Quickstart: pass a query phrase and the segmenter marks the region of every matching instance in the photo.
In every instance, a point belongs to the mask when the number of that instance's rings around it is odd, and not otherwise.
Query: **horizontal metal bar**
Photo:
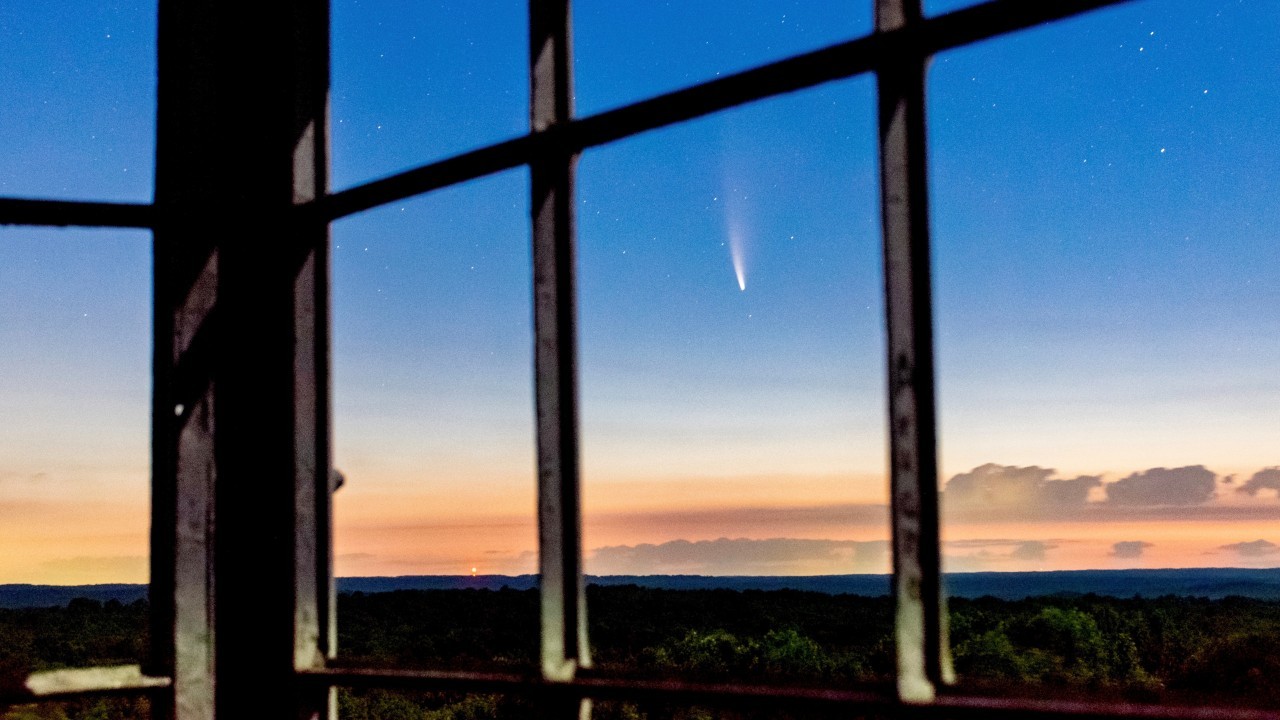
[[[7,198],[0,198],[0,225],[108,227],[148,229],[154,227],[156,214],[154,205],[147,204],[92,202]]]
[[[554,131],[570,149],[581,150],[751,102],[872,71],[879,57],[907,43],[926,55],[1132,0],[1062,0],[1052,3],[1029,3],[1022,0],[994,0],[926,20],[911,29],[873,34],[665,94],[567,123]],[[378,206],[526,164],[540,139],[532,134],[484,147],[332,194],[306,205],[326,220],[331,221]],[[0,225],[25,225],[154,228],[156,211],[153,205],[143,204],[0,198]]]
[[[324,221],[332,221],[385,204],[516,167],[528,163],[535,140],[534,135],[526,135],[465,153],[328,195],[300,208],[314,207]]]
[[[1064,720],[1104,720],[1108,719],[1151,720],[1278,720],[1280,711],[1229,707],[1162,705],[1084,701],[998,697],[941,696],[929,708],[938,712],[928,712],[929,717],[944,716],[948,718],[1032,717],[1057,718]]]
[[[999,35],[1133,0],[1070,0],[1048,3],[1029,3],[1024,0],[994,0],[984,4],[920,21],[902,29],[886,30],[686,88],[576,121],[567,130],[570,144],[583,149],[769,97],[780,95],[872,71],[883,58],[897,58],[903,50],[925,56]]]
[[[92,696],[121,695],[139,695],[167,689],[171,686],[170,678],[143,675],[140,665],[124,665],[39,671],[30,674],[20,690],[0,689],[0,706],[38,702],[50,702]]]
[[[1091,11],[1129,3],[1135,0],[1056,0],[1052,2],[1027,2],[1023,0],[993,0],[920,21],[918,25],[906,32],[919,36],[920,48],[927,54],[934,54],[984,40],[1080,15]]]
[[[1062,0],[1050,3],[1034,3],[1023,0],[993,0],[982,4],[924,20],[908,28],[877,33],[799,55],[558,125],[550,130],[523,136],[471,151],[334,193],[306,206],[330,221],[395,201],[526,164],[544,142],[575,152],[755,101],[870,72],[883,57],[891,57],[906,47],[918,54],[927,55],[1133,0]]]
[[[300,671],[300,679],[339,687],[407,689],[477,693],[502,693],[541,696],[589,697],[604,700],[651,700],[680,703],[703,703],[723,705],[850,705],[885,708],[898,705],[891,694],[857,690],[690,683],[676,681],[615,679],[583,676],[561,682],[547,681],[536,675],[462,672],[355,669],[329,669]]]
[[[553,696],[588,697],[600,700],[646,701],[680,704],[791,708],[824,706],[853,708],[870,713],[887,713],[896,717],[943,718],[1037,717],[1067,719],[1095,719],[1116,718],[1162,720],[1280,720],[1279,711],[1224,707],[1160,705],[972,696],[942,694],[929,704],[908,704],[898,701],[891,691],[728,684],[712,684],[662,680],[645,680],[581,677],[565,682],[547,682],[534,675],[458,672],[327,668],[299,672],[301,681],[334,687],[373,688]]]

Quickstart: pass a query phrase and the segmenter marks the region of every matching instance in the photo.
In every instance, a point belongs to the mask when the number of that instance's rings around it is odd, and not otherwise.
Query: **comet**
[[[730,190],[726,195],[725,211],[730,258],[740,292],[745,291],[746,279],[746,235],[745,208],[738,198],[738,191]],[[741,201],[745,201],[747,197],[743,196]]]
[[[735,229],[730,231],[729,240],[729,245],[732,264],[740,291],[745,291],[745,269],[742,238],[742,233]]]

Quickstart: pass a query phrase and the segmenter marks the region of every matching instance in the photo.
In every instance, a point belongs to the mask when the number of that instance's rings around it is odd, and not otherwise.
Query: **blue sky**
[[[1054,468],[1060,477],[1100,476],[1106,485],[1153,468],[1208,467],[1218,485],[1204,506],[1271,508],[1275,497],[1236,494],[1229,483],[1280,463],[1280,312],[1277,188],[1280,160],[1274,133],[1278,5],[1149,0],[939,55],[929,69],[929,107],[942,481],[983,466]],[[789,538],[837,543],[837,559],[885,538],[883,339],[873,78],[859,77],[746,106],[586,152],[579,163],[578,212],[584,470],[588,552],[681,540]],[[350,479],[339,500],[339,572],[359,574],[527,569],[533,542],[533,459],[528,175],[523,168],[344,219],[334,225],[335,461]],[[150,262],[145,232],[0,229],[0,412],[0,520],[10,552],[0,580],[94,577],[95,568],[145,568]],[[526,132],[528,110],[523,2],[420,5],[334,0],[333,185],[338,189]],[[148,202],[153,189],[154,2],[84,2],[0,7],[0,195]],[[585,115],[870,32],[869,2],[629,3],[583,0],[575,5],[576,108]],[[1271,537],[1249,523],[1202,525],[1185,543],[1160,534],[1181,516],[1162,509],[1165,525],[1110,524],[1105,533],[1028,521],[1010,527],[966,515],[949,528],[962,564],[996,569],[1247,562],[1214,549]],[[74,523],[89,529],[57,551],[46,540]],[[1137,559],[1107,553],[1113,542],[1152,543]],[[99,528],[87,519],[106,511],[127,519],[131,529]],[[969,4],[929,2],[931,14]],[[1035,542],[1043,552],[1003,552]],[[823,558],[790,571],[827,568]]]

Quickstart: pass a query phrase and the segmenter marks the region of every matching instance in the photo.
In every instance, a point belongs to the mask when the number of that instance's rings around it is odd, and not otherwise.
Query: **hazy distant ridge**
[[[1280,600],[1280,569],[1213,568],[1209,569],[1112,570],[956,573],[947,575],[949,594],[961,597],[993,596],[1004,599],[1018,599],[1035,595],[1068,595],[1092,593],[1117,597],[1179,595],[1220,599],[1231,595],[1267,600]],[[663,589],[801,590],[838,594],[843,593],[871,596],[888,594],[890,588],[888,575],[778,576],[625,575],[621,576],[588,576],[589,584],[610,585],[632,584]],[[338,591],[374,593],[402,590],[477,589],[530,589],[538,586],[536,575],[350,577],[338,579]],[[0,608],[60,606],[77,597],[128,602],[147,597],[146,585],[117,584],[61,586],[19,584],[0,586]]]
[[[0,585],[0,608],[42,607],[65,606],[74,598],[86,598],[103,602],[114,600],[124,603],[130,603],[147,597],[149,587],[139,584],[105,584],[70,586],[39,585],[27,584]]]

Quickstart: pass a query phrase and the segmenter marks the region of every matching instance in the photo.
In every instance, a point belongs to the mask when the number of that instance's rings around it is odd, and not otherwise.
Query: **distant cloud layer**
[[[658,544],[621,545],[595,548],[586,560],[587,572],[601,575],[692,574],[741,575],[879,573],[888,570],[888,541],[846,541],[815,539],[776,538],[770,539],[720,538],[700,541],[675,540]]]
[[[25,481],[30,482],[42,482],[49,479],[49,474],[46,472],[24,473],[20,473],[8,471],[0,471],[0,483],[9,482]]]
[[[1224,519],[1246,516],[1257,517],[1269,516],[1277,510],[1273,504],[1260,505],[1224,504],[1215,502],[1219,478],[1214,472],[1201,465],[1172,468],[1156,467],[1133,473],[1114,482],[1104,483],[1101,476],[1083,475],[1072,478],[1055,478],[1056,470],[1035,466],[1019,467],[989,463],[952,477],[944,486],[942,507],[954,521],[980,522],[996,519],[1026,521],[1049,520],[1128,520],[1132,518],[1182,520],[1190,517]],[[1261,490],[1274,490],[1280,493],[1280,466],[1259,471],[1248,482],[1237,488],[1240,493],[1255,495]]]
[[[1027,541],[1021,543],[1016,546],[1010,555],[1011,559],[1023,560],[1042,561],[1046,559],[1047,551],[1056,547],[1055,545],[1039,541]]]
[[[77,557],[49,560],[41,563],[42,569],[61,574],[84,578],[83,582],[145,582],[149,572],[149,558],[145,556],[81,556]]]
[[[1141,557],[1147,548],[1153,547],[1152,543],[1141,541],[1120,541],[1113,544],[1112,556],[1116,558],[1127,559],[1136,559]]]
[[[1027,563],[1040,563],[1046,560],[1049,551],[1058,548],[1058,543],[1035,540],[1011,539],[979,539],[948,541],[944,544],[946,570],[953,572],[963,572],[1006,569]]]
[[[1237,493],[1243,493],[1252,496],[1256,496],[1260,490],[1273,490],[1280,493],[1280,466],[1263,469],[1257,472],[1244,484],[1237,489]]]
[[[1280,551],[1280,545],[1261,539],[1248,542],[1241,542],[1220,546],[1219,549],[1235,553],[1242,557],[1252,558],[1266,556],[1274,554]]]
[[[947,511],[965,515],[981,515],[989,518],[997,514],[1012,513],[1020,517],[1036,516],[1059,511],[1064,508],[1082,508],[1086,503],[1091,489],[1103,485],[1099,476],[1080,476],[1073,479],[1051,479],[1056,471],[1036,466],[1020,467],[989,463],[952,477],[946,484],[944,497]]]
[[[1187,506],[1205,504],[1213,498],[1217,475],[1200,465],[1177,468],[1153,468],[1140,473],[1135,473],[1106,486],[1107,502],[1118,505],[1151,507],[1156,506]]]

